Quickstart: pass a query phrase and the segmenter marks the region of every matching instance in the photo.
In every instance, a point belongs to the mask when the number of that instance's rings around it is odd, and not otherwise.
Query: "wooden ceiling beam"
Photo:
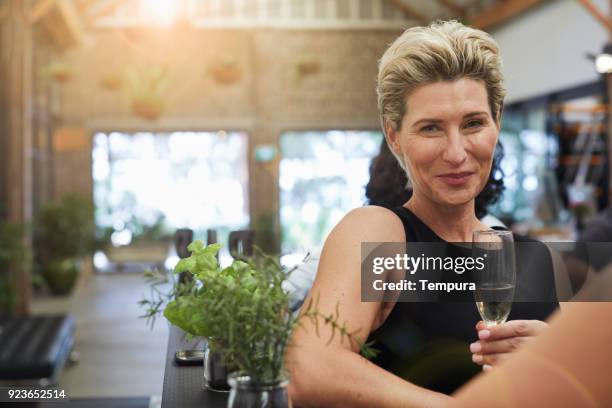
[[[587,11],[597,20],[609,31],[612,32],[612,20],[607,17],[603,12],[599,10],[595,4],[590,0],[578,0]]]
[[[126,0],[104,0],[96,3],[91,6],[88,11],[86,15],[87,19],[90,21],[97,19],[97,18],[107,16],[112,13],[118,8],[126,2]]]
[[[64,50],[69,48],[73,43],[72,41],[66,33],[65,25],[57,23],[55,18],[44,18],[40,23],[43,28],[48,36],[48,37],[56,49],[60,50]]]
[[[77,8],[79,12],[83,15],[85,15],[90,7],[98,1],[99,0],[79,0],[77,3]]]
[[[62,16],[71,40],[70,43],[74,45],[81,44],[84,34],[83,22],[76,8],[75,3],[71,0],[57,0],[58,8]]]
[[[431,18],[428,17],[415,10],[414,8],[408,5],[401,0],[388,0],[397,8],[408,18],[416,20],[421,24],[426,25],[431,22]]]
[[[486,9],[470,19],[470,25],[476,28],[486,30],[503,23],[523,13],[536,6],[549,0],[506,0],[504,1],[500,1],[493,6]]]
[[[84,35],[84,31],[82,19],[76,7],[76,3],[72,0],[39,0],[30,11],[29,16],[29,22],[32,24],[40,23],[50,36],[53,42],[58,48],[63,49],[69,46],[81,44]]]
[[[466,12],[466,8],[455,3],[451,0],[436,0],[438,3],[444,7],[449,10],[457,16],[462,18],[465,17]]]
[[[30,13],[29,18],[30,23],[35,24],[44,17],[54,8],[56,4],[56,0],[38,0],[33,7]]]

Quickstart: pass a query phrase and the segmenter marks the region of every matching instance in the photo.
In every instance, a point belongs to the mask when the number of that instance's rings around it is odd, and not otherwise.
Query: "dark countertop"
[[[177,366],[174,359],[174,353],[180,349],[200,349],[205,348],[205,343],[194,341],[186,341],[184,338],[184,332],[175,326],[170,326],[170,331],[167,351],[165,372],[164,376],[162,400],[162,408],[221,408],[227,406],[227,399],[230,393],[222,393],[209,391],[203,388],[203,366]]]

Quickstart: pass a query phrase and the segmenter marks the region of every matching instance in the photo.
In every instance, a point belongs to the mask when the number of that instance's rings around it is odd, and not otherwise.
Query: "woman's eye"
[[[432,125],[434,124],[425,126],[422,128],[421,129],[422,132],[435,132],[440,130],[440,128],[436,125]]]
[[[474,128],[482,126],[483,122],[480,120],[469,120],[471,121],[467,122],[465,127],[468,128]]]

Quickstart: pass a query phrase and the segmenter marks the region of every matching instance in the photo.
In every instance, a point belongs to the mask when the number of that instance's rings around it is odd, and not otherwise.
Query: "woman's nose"
[[[456,132],[449,133],[446,138],[446,145],[442,154],[442,159],[448,163],[452,165],[459,165],[463,163],[467,158],[467,153],[464,146],[464,139],[460,132],[454,131]]]

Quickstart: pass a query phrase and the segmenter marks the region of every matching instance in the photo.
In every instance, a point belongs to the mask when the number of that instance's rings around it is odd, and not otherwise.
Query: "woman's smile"
[[[463,172],[452,172],[439,175],[438,178],[444,182],[450,185],[462,185],[467,183],[472,177],[475,173],[473,172],[465,171]]]

